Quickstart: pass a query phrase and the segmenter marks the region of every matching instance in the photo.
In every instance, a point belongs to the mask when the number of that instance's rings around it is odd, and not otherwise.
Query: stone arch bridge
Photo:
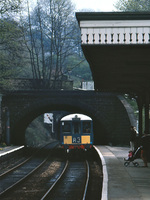
[[[130,113],[128,105],[127,107],[124,99],[122,101],[121,97],[115,94],[91,91],[52,91],[45,90],[41,91],[21,91],[10,93],[3,95],[1,103],[2,107],[2,125],[3,133],[6,133],[5,137],[6,143],[8,140],[8,143],[21,145],[25,143],[25,131],[30,122],[38,116],[46,112],[61,110],[65,111],[81,113],[85,114],[89,116],[93,119],[95,144],[105,144],[112,143],[113,145],[124,144],[128,144],[129,138],[130,126],[132,122]],[[8,137],[5,127],[10,128],[9,135]],[[9,124],[7,124],[8,118],[8,114],[10,119]],[[6,127],[5,124],[9,125],[10,123],[10,127]]]

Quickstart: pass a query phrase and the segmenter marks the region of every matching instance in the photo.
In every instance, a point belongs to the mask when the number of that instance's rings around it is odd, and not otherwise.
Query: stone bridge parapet
[[[62,79],[58,80],[47,80],[41,79],[19,78],[9,79],[5,79],[5,82],[4,91],[22,91],[39,90],[47,89],[67,90],[73,90],[73,82],[72,80],[68,80],[66,76],[65,75]]]

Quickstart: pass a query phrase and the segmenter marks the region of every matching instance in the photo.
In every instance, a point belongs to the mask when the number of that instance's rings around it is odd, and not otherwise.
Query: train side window
[[[83,133],[91,133],[91,122],[90,121],[88,122],[83,122]]]
[[[65,134],[70,134],[71,132],[71,126],[70,122],[62,122],[62,133]]]

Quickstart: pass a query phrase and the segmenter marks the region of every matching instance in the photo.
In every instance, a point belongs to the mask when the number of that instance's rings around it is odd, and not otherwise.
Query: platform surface
[[[124,166],[124,158],[127,158],[129,148],[125,147],[100,146],[99,146],[95,147],[99,150],[103,160],[103,165],[104,185],[102,197],[102,200],[150,200],[150,163],[148,163],[148,167],[147,168],[143,167],[144,165],[143,160],[139,159],[134,160],[139,163],[139,167],[135,167],[132,163],[127,167]]]
[[[2,156],[6,156],[4,155],[11,153],[20,149],[24,147],[25,146],[8,146],[4,147],[0,147],[0,157]]]

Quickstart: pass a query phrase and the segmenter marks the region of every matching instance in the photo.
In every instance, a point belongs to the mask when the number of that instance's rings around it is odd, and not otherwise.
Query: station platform
[[[25,146],[7,146],[5,147],[0,147],[0,157],[13,152],[18,150],[24,147]]]
[[[136,159],[136,163],[137,161],[139,163],[139,167],[135,167],[131,162],[130,165],[126,167],[124,165],[124,158],[128,158],[128,152],[130,149],[126,147],[122,147],[102,146],[96,146],[96,150],[97,149],[102,160],[103,170],[103,177],[104,175],[103,181],[102,200],[150,200],[150,163],[148,163],[148,167],[143,167],[144,165],[142,159]]]

